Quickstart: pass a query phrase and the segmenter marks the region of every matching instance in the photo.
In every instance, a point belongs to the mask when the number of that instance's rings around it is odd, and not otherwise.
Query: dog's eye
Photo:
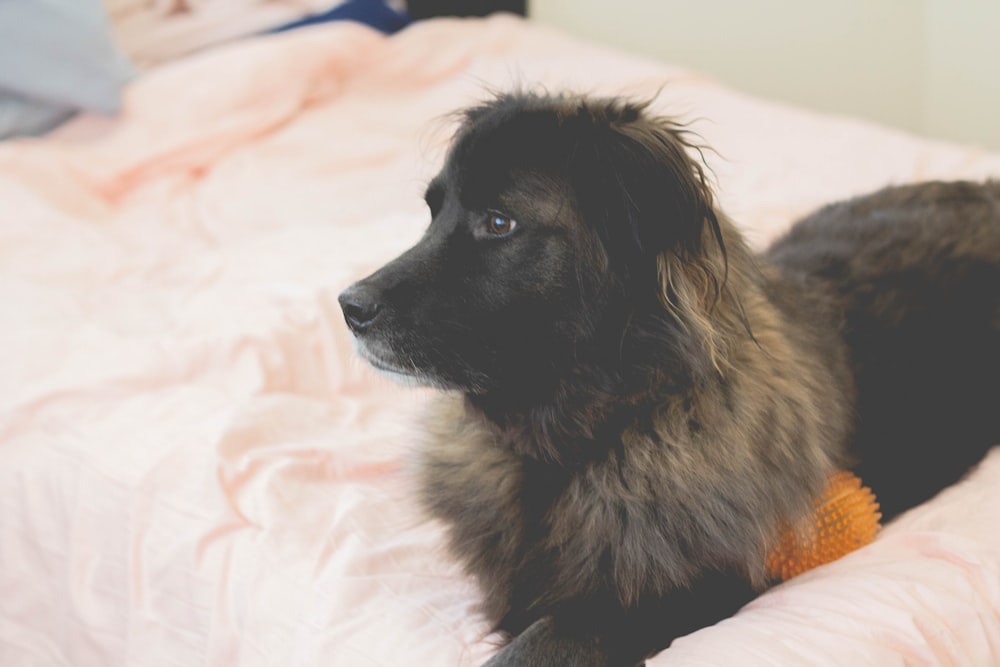
[[[516,221],[508,217],[496,212],[487,212],[486,230],[490,235],[500,237],[506,236],[510,234],[516,229],[517,225]]]

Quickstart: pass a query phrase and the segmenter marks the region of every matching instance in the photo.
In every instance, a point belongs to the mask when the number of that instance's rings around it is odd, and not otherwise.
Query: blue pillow
[[[413,21],[404,13],[398,12],[389,7],[381,0],[348,0],[330,9],[278,27],[267,32],[272,33],[281,32],[307,26],[338,20],[350,20],[363,23],[382,32],[391,34],[409,25]]]
[[[21,135],[42,133],[55,126],[77,111],[84,110],[111,114],[119,110],[121,90],[133,74],[132,68],[115,46],[108,20],[100,0],[0,0],[0,139]]]

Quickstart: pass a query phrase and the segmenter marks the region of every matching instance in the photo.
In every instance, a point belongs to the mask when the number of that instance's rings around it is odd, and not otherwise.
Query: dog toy
[[[797,525],[787,524],[782,527],[779,543],[768,555],[766,563],[767,576],[773,580],[786,580],[811,569],[833,561],[873,541],[880,527],[881,514],[875,496],[869,488],[863,486],[860,479],[849,471],[840,471],[833,475],[823,493],[816,498],[812,516]]]

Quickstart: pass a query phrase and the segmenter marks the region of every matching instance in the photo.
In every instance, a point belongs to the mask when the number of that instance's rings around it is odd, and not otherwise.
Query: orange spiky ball
[[[862,486],[861,480],[849,471],[840,471],[832,476],[822,495],[817,498],[811,519],[796,526],[789,524],[783,526],[779,542],[768,555],[766,563],[767,576],[773,580],[786,580],[804,572],[837,559],[873,541],[879,529],[881,516],[876,498],[869,488]]]

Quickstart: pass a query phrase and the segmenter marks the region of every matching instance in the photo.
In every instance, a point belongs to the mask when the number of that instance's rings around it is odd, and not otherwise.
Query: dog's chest
[[[461,419],[436,422],[421,459],[421,486],[426,509],[448,525],[451,551],[479,582],[483,595],[483,609],[489,620],[510,630],[532,620],[531,614],[603,589],[627,605],[642,591],[662,591],[686,579],[675,528],[655,506],[665,499],[649,497],[638,508],[627,500],[653,486],[651,479],[623,479],[618,461],[573,471],[523,458],[494,440],[489,431]]]
[[[488,430],[465,418],[460,409],[446,403],[433,418],[429,426],[429,436],[421,453],[419,470],[421,493],[426,508],[436,517],[448,522],[456,554],[465,559],[476,558],[479,552],[489,551],[490,559],[503,562],[508,568],[529,537],[530,513],[547,501],[537,492],[545,486],[536,481],[521,458],[502,446]]]
[[[430,435],[421,453],[418,472],[423,504],[431,515],[444,521],[447,526],[450,550],[468,572],[477,579],[483,594],[483,611],[492,623],[499,625],[510,612],[518,571],[523,568],[533,535],[529,513],[537,509],[526,502],[524,468],[519,458],[497,446],[486,432],[466,424],[453,413],[436,417],[430,425]]]

